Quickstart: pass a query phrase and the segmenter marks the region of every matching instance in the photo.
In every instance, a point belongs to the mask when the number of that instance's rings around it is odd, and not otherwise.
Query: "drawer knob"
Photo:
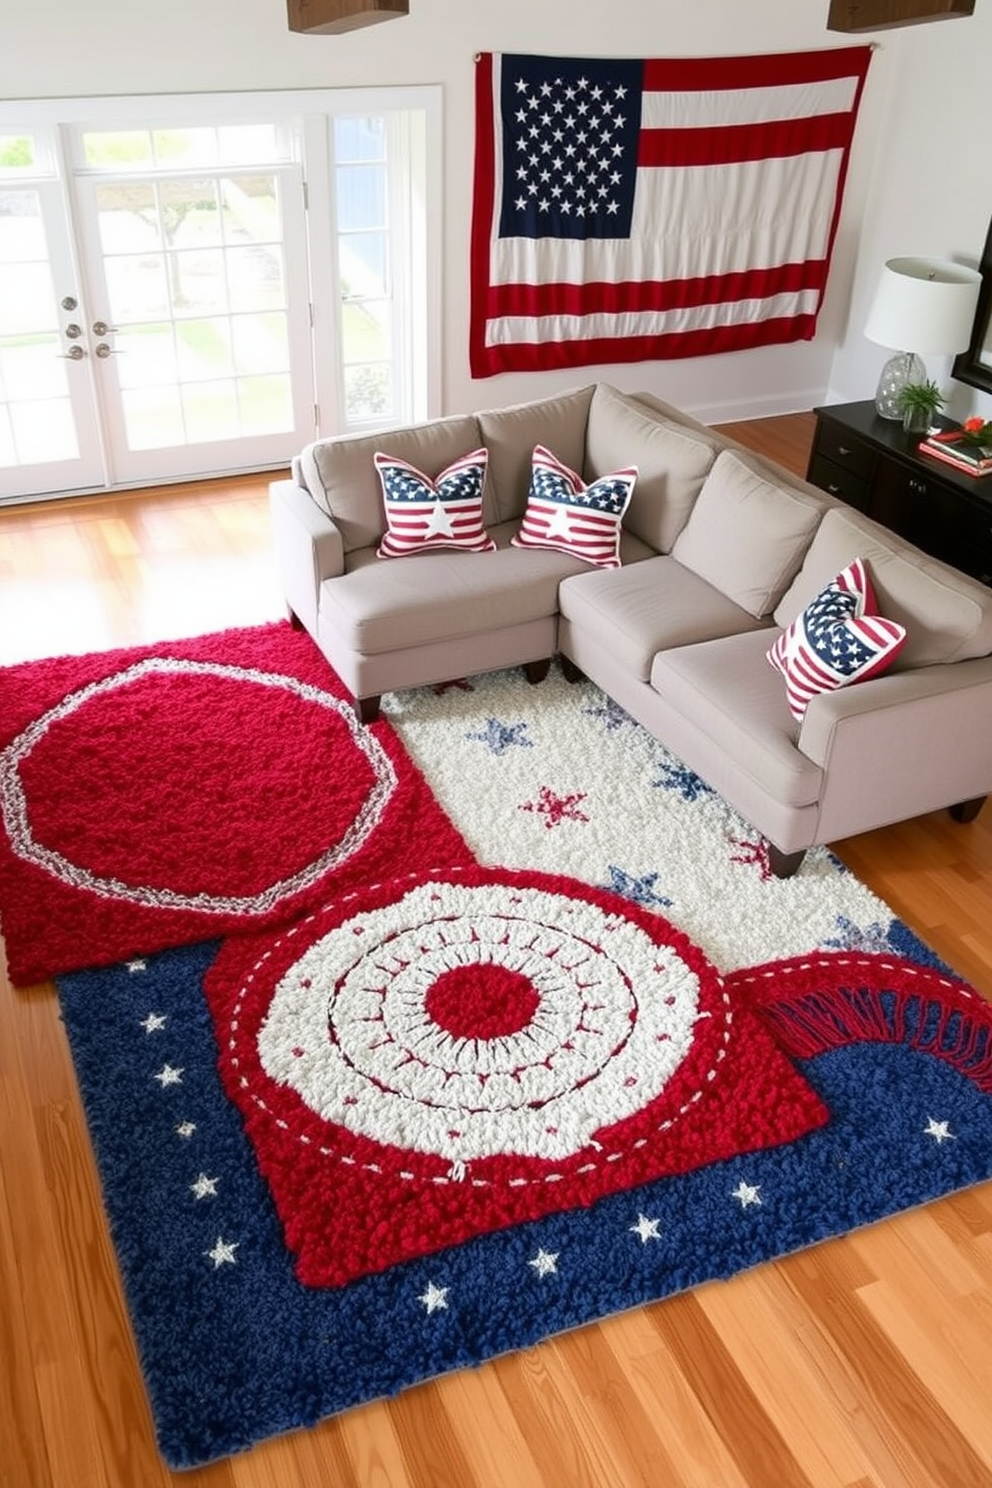
[[[845,457],[851,454],[851,450],[847,447],[840,445],[838,448],[838,454],[843,457]]]

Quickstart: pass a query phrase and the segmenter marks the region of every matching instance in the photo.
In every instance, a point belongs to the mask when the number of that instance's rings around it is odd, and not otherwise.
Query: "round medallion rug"
[[[238,1104],[305,1283],[331,1286],[524,1219],[589,1204],[605,1194],[737,1154],[794,1139],[824,1122],[827,1111],[745,1005],[736,1005],[716,970],[686,936],[661,917],[619,896],[558,875],[472,867],[409,875],[351,894],[264,940],[227,942],[207,979],[226,1089]]]

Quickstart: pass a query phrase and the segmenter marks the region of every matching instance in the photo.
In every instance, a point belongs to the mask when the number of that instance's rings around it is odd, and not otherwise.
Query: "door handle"
[[[75,361],[79,361],[85,357],[86,353],[82,346],[76,344],[71,346],[67,352],[59,355],[61,359],[67,359]]]
[[[118,328],[112,326],[101,320],[95,320],[92,325],[92,331],[98,337],[102,337],[111,334],[116,333]]]
[[[105,342],[101,342],[94,347],[94,352],[97,357],[104,360],[114,354],[114,349]]]

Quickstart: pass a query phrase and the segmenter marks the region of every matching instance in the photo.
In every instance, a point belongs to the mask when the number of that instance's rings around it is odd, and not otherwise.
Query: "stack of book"
[[[992,474],[992,444],[978,444],[966,439],[964,429],[929,434],[919,445],[920,452],[940,460],[956,469],[976,477]]]

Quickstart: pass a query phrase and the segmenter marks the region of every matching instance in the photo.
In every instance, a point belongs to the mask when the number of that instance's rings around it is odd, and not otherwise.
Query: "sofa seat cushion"
[[[818,802],[824,773],[797,748],[798,726],[789,709],[781,679],[766,661],[767,631],[756,631],[657,653],[649,677],[653,688],[666,699],[667,704],[713,740],[719,740],[727,756],[770,795],[787,807],[802,808]]]
[[[673,556],[755,617],[770,616],[796,574],[826,509],[817,493],[787,479],[772,478],[743,452],[727,449],[719,455],[705,481],[688,520],[672,550]]]
[[[647,682],[656,652],[760,628],[768,641],[769,629],[671,556],[660,555],[621,569],[588,572],[562,581],[558,602],[562,613],[576,629],[590,631],[615,657],[618,667]]]
[[[662,411],[649,411],[643,403],[604,384],[598,384],[590,404],[585,453],[585,477],[589,481],[626,466],[637,466],[638,481],[624,521],[627,528],[660,553],[668,553],[685,525],[705,479],[722,446],[718,438],[668,419]]]
[[[521,550],[508,545],[517,525],[514,521],[490,529],[499,549],[491,553],[428,552],[391,559],[379,559],[372,547],[348,555],[345,574],[324,582],[320,592],[320,625],[330,626],[352,651],[372,656],[438,641],[483,634],[558,614],[558,587],[563,578],[589,571],[587,565],[574,557],[548,550]],[[649,553],[643,544],[624,539],[624,562],[635,563]]]
[[[880,612],[906,629],[907,641],[893,664],[893,671],[984,656],[992,650],[992,589],[932,558],[854,509],[845,506],[831,509],[825,515],[797,575],[775,611],[775,622],[787,628],[835,575],[858,557],[867,562]]]
[[[384,431],[368,436],[343,436],[321,440],[307,446],[299,457],[299,473],[317,504],[331,517],[341,532],[345,553],[377,543],[386,527],[380,483],[373,459],[378,450],[408,462],[433,480],[449,466],[480,445],[480,429],[474,416],[460,415],[402,429]]]

